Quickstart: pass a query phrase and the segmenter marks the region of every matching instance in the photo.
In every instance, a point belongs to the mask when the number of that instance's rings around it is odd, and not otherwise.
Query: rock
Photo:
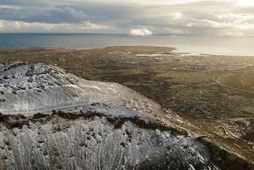
[[[24,112],[31,115],[39,112],[42,113],[51,113],[52,110],[59,111],[64,111],[76,113],[76,110],[94,111],[113,116],[125,115],[126,116],[135,116],[139,113],[149,115],[151,114],[141,110],[136,112],[136,106],[141,106],[146,107],[145,103],[151,103],[153,108],[153,113],[159,113],[161,109],[159,105],[135,92],[121,85],[114,83],[109,83],[90,81],[85,80],[69,73],[65,73],[62,69],[56,67],[43,64],[30,64],[17,62],[0,67],[0,78],[11,76],[15,74],[15,78],[10,79],[10,78],[5,79],[0,85],[0,91],[4,92],[5,103],[0,105],[0,112],[4,114],[15,114]],[[135,98],[139,99],[125,106],[125,101],[132,101]],[[29,72],[30,78],[25,75]],[[33,81],[31,83],[31,77],[33,77]]]
[[[196,140],[160,123],[160,121],[154,116],[162,112],[160,105],[145,97],[121,85],[114,83],[108,83],[85,80],[56,67],[43,64],[14,63],[0,66],[0,78],[16,75],[11,79],[4,79],[0,84],[0,91],[5,92],[1,95],[7,100],[0,105],[1,119],[0,130],[0,145],[7,149],[0,149],[0,169],[76,169],[85,169],[89,170],[96,169],[218,169],[210,159],[209,153],[206,147]],[[12,93],[12,89],[20,86],[25,87],[29,86],[31,88],[18,89],[16,95]],[[27,78],[27,74],[33,78],[32,82]],[[7,82],[9,86],[4,86]]]

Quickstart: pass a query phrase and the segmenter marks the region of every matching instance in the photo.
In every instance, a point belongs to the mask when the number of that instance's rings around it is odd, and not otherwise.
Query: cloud
[[[90,32],[113,33],[130,33],[142,35],[150,34],[151,29],[154,34],[196,34],[219,35],[237,35],[254,36],[254,3],[248,0],[157,0],[131,0],[127,1],[111,0],[38,0],[34,1],[26,0],[1,0],[0,5],[0,31],[4,32],[8,31],[13,32],[27,32],[31,31],[38,32]]]
[[[0,30],[4,32],[30,32],[28,31],[37,32],[67,32],[72,31],[79,32],[93,30],[98,30],[107,29],[111,27],[107,25],[101,25],[89,22],[79,23],[80,24],[66,23],[44,23],[34,22],[32,23],[20,21],[12,21],[0,20]]]
[[[107,29],[111,26],[105,25],[101,25],[89,22],[85,22],[80,25],[82,28],[96,30],[103,29]]]
[[[2,30],[4,26],[2,22],[0,20],[0,32]]]
[[[244,6],[254,6],[254,2],[251,0],[238,0],[237,3],[237,5]]]
[[[149,30],[145,28],[140,28],[142,29],[131,29],[130,31],[130,35],[139,36],[147,36],[152,35],[152,31]]]
[[[20,9],[20,7],[13,5],[1,5],[0,3],[0,9],[17,9],[15,10]]]

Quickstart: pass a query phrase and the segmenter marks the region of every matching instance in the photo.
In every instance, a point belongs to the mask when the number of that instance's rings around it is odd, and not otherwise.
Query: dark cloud
[[[121,32],[126,33],[133,28],[146,28],[156,33],[163,33],[210,34],[223,34],[230,31],[238,31],[239,33],[250,32],[254,32],[254,6],[239,6],[240,0],[227,0],[223,1],[215,0],[181,0],[177,1],[173,0],[160,0],[156,1],[148,0],[135,0],[125,1],[110,0],[53,0],[38,0],[34,1],[26,0],[0,0],[0,30],[9,30],[9,27],[14,25],[13,32],[16,29],[29,29],[29,24],[34,27],[43,29],[48,27],[57,29],[59,24],[66,24],[68,27],[68,31],[86,31],[86,27],[97,29],[101,28],[101,32]]]
[[[0,14],[0,19],[5,20],[23,21],[28,22],[36,22],[57,23],[65,23],[63,22],[72,23],[79,22],[85,20],[88,16],[84,13],[81,11],[68,7],[60,8],[54,7],[44,8],[35,7],[31,8],[13,9],[1,9]]]

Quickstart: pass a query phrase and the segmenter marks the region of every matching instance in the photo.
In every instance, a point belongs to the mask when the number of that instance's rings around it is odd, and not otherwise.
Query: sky
[[[123,0],[53,0],[0,0],[0,32],[37,32],[68,33],[116,33],[137,35],[144,36],[148,36],[154,34],[183,34],[206,35],[231,36],[254,36],[254,0]]]

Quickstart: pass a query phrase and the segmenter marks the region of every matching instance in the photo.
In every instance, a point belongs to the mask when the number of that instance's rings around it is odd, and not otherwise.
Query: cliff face
[[[195,140],[172,129],[162,124],[156,118],[156,114],[160,114],[161,110],[159,105],[139,94],[121,85],[113,83],[105,83],[85,80],[64,71],[56,67],[41,64],[11,63],[13,64],[0,66],[0,111],[2,114],[0,116],[0,169],[96,169],[219,169],[210,162],[209,153],[204,145]]]

